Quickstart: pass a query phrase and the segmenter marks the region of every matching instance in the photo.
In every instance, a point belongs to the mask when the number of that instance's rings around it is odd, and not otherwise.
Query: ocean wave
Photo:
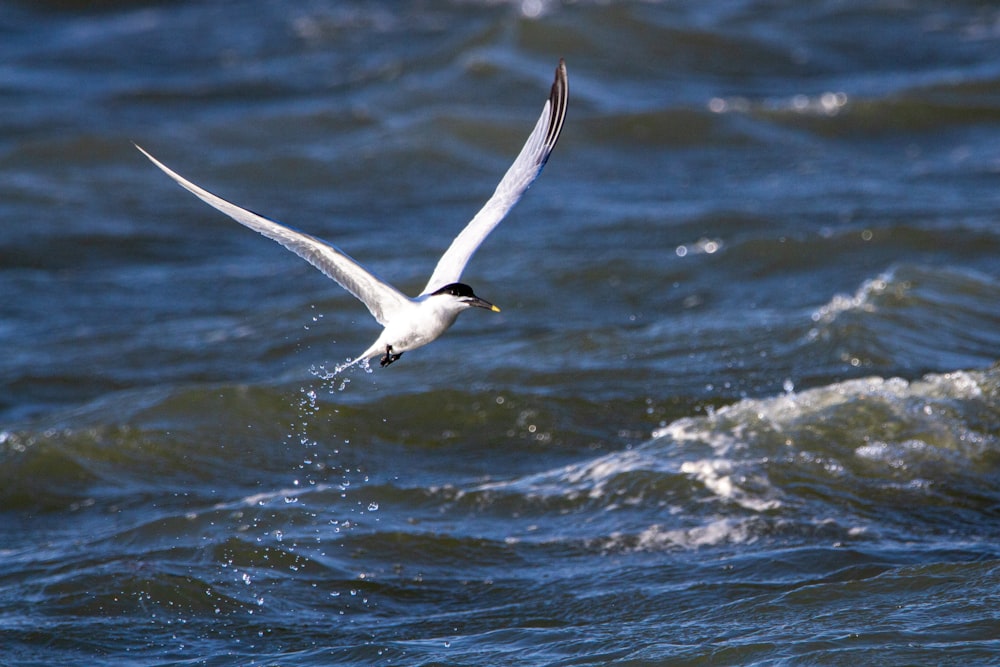
[[[681,418],[653,431],[651,439],[637,446],[532,475],[478,485],[468,492],[495,498],[509,494],[570,515],[584,509],[615,517],[604,522],[591,519],[589,529],[610,528],[598,542],[604,548],[696,548],[713,544],[750,542],[760,539],[795,540],[821,536],[831,542],[899,537],[922,523],[921,511],[969,514],[956,524],[975,526],[983,513],[990,514],[1000,493],[996,480],[1000,433],[1000,365],[985,370],[932,374],[916,379],[867,377],[760,399],[744,399],[701,416]]]
[[[807,343],[816,343],[851,366],[869,367],[875,364],[918,365],[923,360],[933,360],[933,365],[955,368],[980,366],[996,359],[1000,343],[1000,323],[994,305],[1000,298],[1000,283],[994,277],[973,271],[903,264],[895,266],[873,278],[864,281],[853,294],[838,294],[811,313],[813,325],[806,334]]]
[[[523,539],[556,539],[646,549],[656,545],[692,548],[711,543],[809,535],[836,516],[836,527],[823,529],[844,539],[860,535],[888,506],[903,524],[914,520],[913,508],[933,506],[945,511],[985,512],[998,492],[994,482],[1000,439],[1000,365],[985,369],[926,375],[917,379],[866,377],[797,391],[791,384],[778,396],[747,399],[664,423],[643,442],[539,471],[531,462],[531,452],[545,451],[549,459],[571,456],[573,440],[591,437],[584,413],[596,411],[555,398],[541,401],[524,397],[413,395],[395,397],[398,421],[421,426],[412,434],[373,416],[380,406],[302,400],[298,407],[280,392],[263,388],[181,389],[137,406],[131,418],[116,426],[84,423],[105,414],[102,406],[87,417],[75,414],[76,425],[4,431],[0,439],[2,501],[6,507],[78,511],[95,505],[128,509],[159,493],[168,493],[151,522],[171,535],[221,522],[238,531],[287,530],[301,518],[313,531],[317,511],[331,527],[346,519],[375,532],[397,525],[369,508],[410,508],[416,516],[477,517],[458,531],[488,535],[512,515],[560,527]],[[399,455],[419,454],[421,472],[400,478]],[[512,468],[500,451],[512,447],[530,457]],[[497,436],[465,442],[460,434],[484,427]],[[252,418],[273,410],[279,418],[267,429]],[[414,420],[427,412],[429,402],[443,409],[438,419]],[[161,431],[156,424],[181,425],[180,414],[188,415],[185,429]],[[616,411],[611,405],[589,417],[600,422]],[[585,524],[571,524],[581,512],[591,517]]]

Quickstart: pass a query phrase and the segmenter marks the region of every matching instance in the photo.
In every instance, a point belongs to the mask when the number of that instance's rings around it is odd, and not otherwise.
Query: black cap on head
[[[476,296],[473,292],[471,287],[463,283],[452,283],[439,288],[430,295],[442,295],[447,294],[458,298],[469,306],[482,308],[496,312],[500,312],[500,308]]]
[[[469,285],[462,283],[451,283],[440,288],[431,294],[449,294],[458,297],[476,297],[472,289]]]

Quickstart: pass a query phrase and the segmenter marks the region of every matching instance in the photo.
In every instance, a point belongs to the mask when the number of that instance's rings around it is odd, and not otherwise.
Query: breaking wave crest
[[[654,431],[650,440],[631,448],[515,480],[483,484],[473,492],[515,493],[548,505],[563,501],[567,515],[582,507],[602,509],[611,530],[599,541],[605,548],[696,548],[710,544],[751,542],[761,539],[796,540],[819,535],[837,543],[858,539],[906,539],[907,533],[922,522],[921,512],[970,512],[969,531],[974,531],[976,513],[988,510],[1000,495],[996,474],[1000,458],[1000,365],[986,370],[933,374],[911,381],[900,378],[867,377],[761,399],[746,399],[699,416],[682,418]],[[871,525],[881,522],[880,535],[873,535]]]

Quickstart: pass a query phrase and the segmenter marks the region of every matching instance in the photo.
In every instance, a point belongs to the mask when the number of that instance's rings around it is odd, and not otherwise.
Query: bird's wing
[[[231,203],[205,190],[185,179],[167,167],[142,148],[135,146],[141,152],[159,168],[179,184],[203,201],[243,225],[275,241],[304,259],[332,279],[365,304],[376,320],[383,325],[400,309],[411,300],[390,285],[374,275],[349,256],[334,246],[310,235],[300,232]]]
[[[440,259],[422,294],[428,294],[445,285],[458,281],[467,263],[482,242],[512,208],[542,170],[559,137],[566,114],[568,95],[568,86],[565,62],[561,59],[557,68],[549,97],[533,130],[519,154],[498,185],[493,195],[456,238]]]

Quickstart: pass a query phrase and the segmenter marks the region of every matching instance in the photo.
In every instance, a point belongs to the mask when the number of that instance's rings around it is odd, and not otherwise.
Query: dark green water
[[[1000,645],[1000,10],[975,3],[311,3],[15,3],[0,11],[0,663],[14,665],[428,665],[991,664]],[[418,292],[445,246],[490,193],[537,119],[559,56],[568,62],[571,100],[564,134],[541,178],[471,262],[464,278],[504,312],[465,314],[444,338],[384,369],[330,378],[323,372],[364,349],[379,332],[363,306],[296,257],[209,209],[166,179],[130,145],[134,140],[195,181],[234,201],[333,241],[408,292]]]

